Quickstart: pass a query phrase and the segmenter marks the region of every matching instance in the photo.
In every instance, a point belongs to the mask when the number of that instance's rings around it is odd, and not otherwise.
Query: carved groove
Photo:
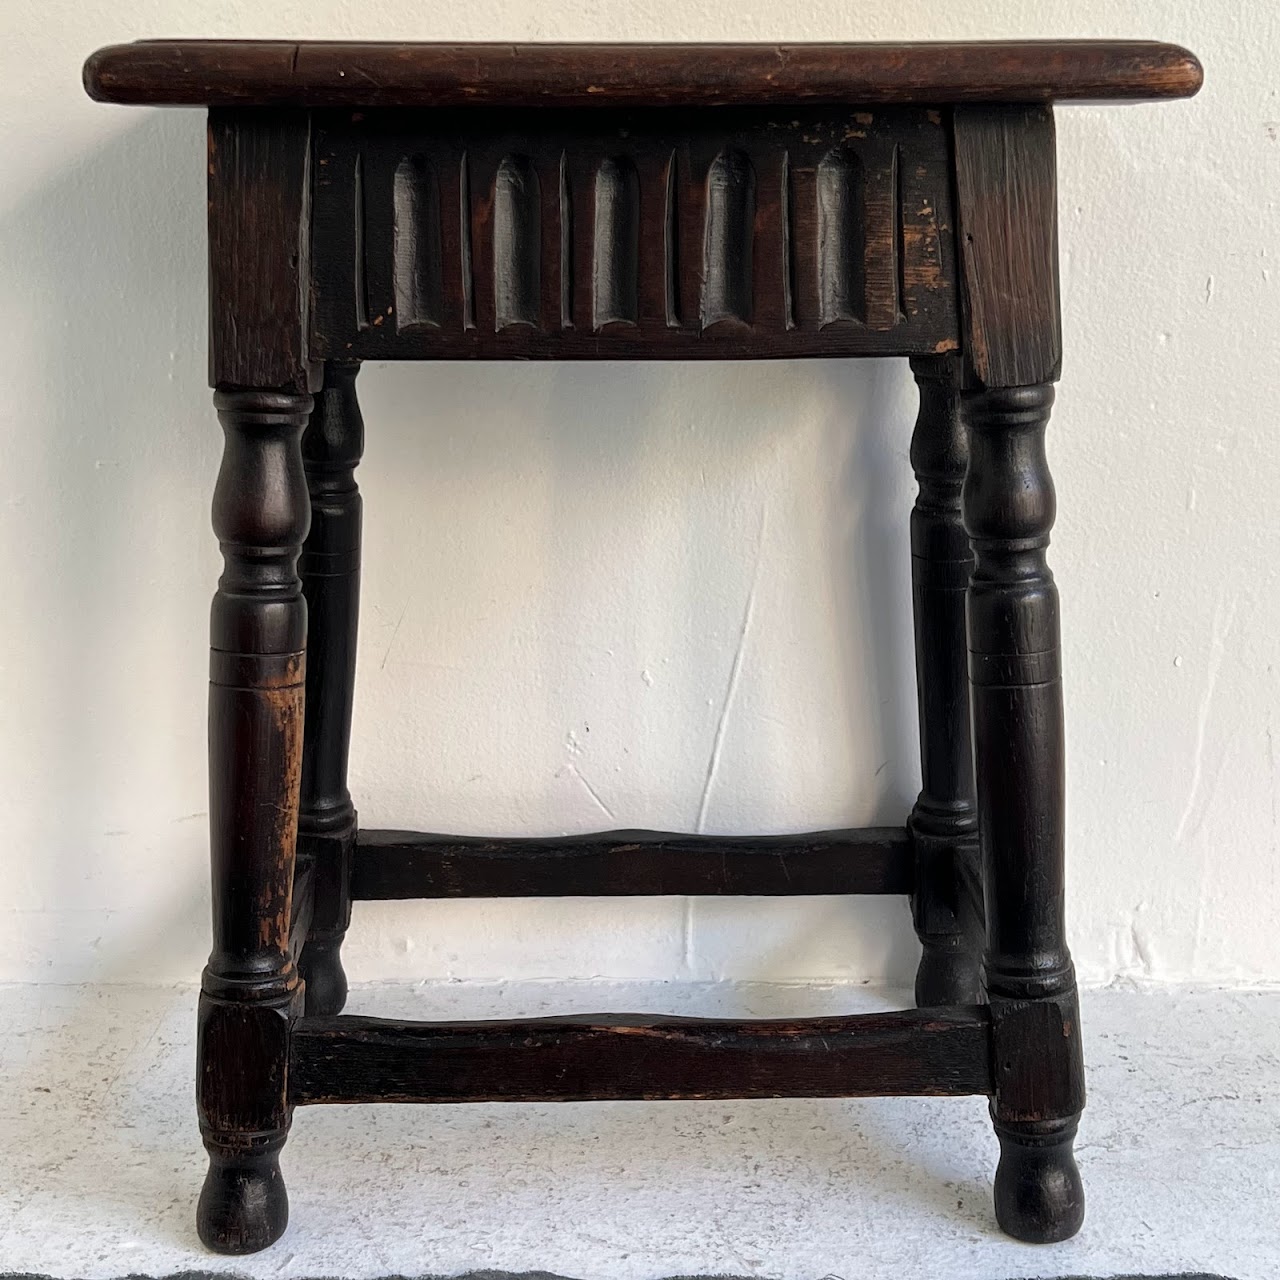
[[[494,227],[493,232],[495,323],[498,330],[522,324],[537,328],[539,316],[541,253],[540,232],[540,183],[531,162],[526,156],[507,156],[499,164],[494,185]]]
[[[767,126],[756,116],[719,116],[686,126],[662,114],[566,131],[548,121],[498,128],[487,118],[472,126],[415,117],[399,128],[343,120],[319,126],[314,210],[309,355],[313,360],[450,359],[703,359],[869,355],[925,356],[957,349],[959,325],[947,130],[935,112],[889,112],[863,119],[808,110]]]
[[[866,268],[863,235],[865,223],[865,174],[859,157],[846,147],[829,152],[819,164],[817,178],[820,324],[824,326],[841,321],[866,322]]]
[[[707,206],[704,247],[704,279],[701,303],[701,322],[704,329],[720,321],[731,320],[750,325],[753,317],[753,238],[756,196],[754,169],[748,157],[741,150],[730,149],[721,152],[712,164],[707,177]]]
[[[679,177],[677,155],[673,150],[668,160],[665,177],[665,231],[664,254],[665,317],[668,328],[678,328],[680,324],[679,293],[678,184]]]
[[[793,198],[790,159],[789,153],[783,152],[780,203],[784,325],[789,330],[796,328],[794,277],[794,249],[792,239],[792,202]]]
[[[906,317],[905,214],[901,146],[895,143],[892,154],[893,230],[893,242],[895,262],[896,319],[900,321]]]
[[[561,326],[565,329],[573,329],[573,287],[574,283],[573,246],[574,225],[572,199],[569,178],[567,156],[562,151],[560,159],[560,295]]]
[[[638,175],[634,164],[628,157],[604,159],[596,174],[593,274],[593,317],[596,330],[610,323],[621,322],[635,324],[638,319],[638,297],[640,196]]]
[[[401,160],[394,174],[394,208],[393,251],[396,324],[401,329],[422,325],[437,327],[441,325],[443,290],[439,184],[434,166],[424,156],[416,155]]]
[[[468,154],[464,151],[459,162],[459,202],[462,302],[463,330],[472,330],[476,329],[475,314],[475,291],[472,249],[472,219],[470,185],[470,170]]]
[[[353,197],[354,251],[353,274],[357,327],[362,330],[369,328],[370,311],[366,279],[366,257],[367,253],[363,154],[356,154],[353,178]]]

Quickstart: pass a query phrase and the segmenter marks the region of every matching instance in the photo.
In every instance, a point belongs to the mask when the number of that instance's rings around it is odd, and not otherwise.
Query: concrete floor
[[[1084,1012],[1090,1095],[1078,1150],[1090,1200],[1087,1226],[1072,1243],[1040,1248],[1018,1245],[996,1233],[989,1199],[996,1148],[980,1098],[300,1109],[284,1159],[293,1220],[282,1242],[251,1259],[223,1260],[202,1252],[191,1218],[204,1163],[192,1108],[194,996],[189,990],[124,987],[0,986],[0,1270],[89,1279],[203,1269],[257,1277],[447,1275],[475,1269],[544,1270],[583,1280],[629,1280],[712,1273],[800,1280],[1009,1280],[1014,1277],[1208,1271],[1242,1280],[1274,1280],[1280,1273],[1280,992],[1108,990],[1087,995]],[[605,1009],[758,1016],[852,1012],[904,1003],[901,994],[850,988],[586,983],[571,985],[357,987],[349,1010],[400,1017],[520,1016]]]

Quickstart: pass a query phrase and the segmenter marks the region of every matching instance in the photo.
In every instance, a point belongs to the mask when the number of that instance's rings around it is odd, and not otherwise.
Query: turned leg
[[[354,475],[363,451],[363,424],[355,390],[358,362],[332,362],[325,365],[324,381],[301,444],[311,504],[311,525],[299,565],[308,611],[306,699],[298,852],[312,863],[312,919],[300,961],[307,1015],[333,1015],[342,1011],[348,987],[339,952],[351,915],[350,871],[357,821],[347,784],[357,638],[361,538],[361,499]]]
[[[1006,1233],[1029,1242],[1053,1242],[1073,1236],[1083,1221],[1084,1197],[1072,1145],[1085,1098],[1075,978],[1064,932],[1064,742],[1057,593],[1045,558],[1056,505],[1043,443],[1062,355],[1058,280],[1055,145],[1052,109],[1042,104],[957,106],[952,115],[962,293],[963,417],[970,458],[962,492],[963,518],[975,554],[966,614],[976,791],[986,926],[984,983],[990,1009],[994,1084],[991,1111],[1001,1150],[995,1182],[996,1217]]]
[[[954,357],[928,357],[911,361],[920,394],[919,412],[911,446],[911,459],[920,490],[911,517],[912,574],[922,787],[908,822],[915,848],[916,886],[912,901],[913,919],[923,950],[915,982],[915,1001],[919,1007],[977,1003],[982,999],[979,969],[979,907],[974,901],[977,841],[966,653],[965,595],[973,559],[961,516],[961,491],[969,452],[959,414],[959,360]]]
[[[1054,1242],[1074,1235],[1083,1221],[1083,1189],[1071,1147],[1085,1096],[1075,978],[1064,930],[1064,738],[1057,593],[1045,558],[1056,504],[1043,444],[1054,388],[1044,385],[966,392],[962,410],[969,436],[970,460],[963,492],[964,518],[976,556],[968,597],[968,628],[980,839],[987,902],[985,984],[993,1021],[995,1081],[992,1115],[1001,1150],[995,1184],[996,1216],[1005,1232],[1029,1242]]]
[[[300,983],[288,949],[303,738],[306,613],[296,566],[308,525],[308,504],[299,443],[312,397],[269,391],[219,391],[215,398],[226,439],[213,505],[213,522],[225,563],[212,607],[209,724],[213,949],[202,979],[198,1027],[197,1097],[201,1132],[211,1162],[197,1210],[198,1233],[208,1247],[222,1253],[248,1253],[268,1245],[284,1231],[289,1210],[278,1162],[290,1122],[286,1079],[291,1019],[296,1015]]]

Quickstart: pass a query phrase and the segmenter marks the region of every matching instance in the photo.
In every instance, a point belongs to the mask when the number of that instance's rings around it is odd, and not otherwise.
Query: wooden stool
[[[1085,42],[951,45],[543,46],[182,41],[105,48],[85,66],[88,93],[105,102],[208,106],[211,378],[226,443],[212,514],[226,564],[212,607],[210,753],[214,941],[199,1006],[198,1107],[210,1167],[197,1212],[201,1239],[220,1253],[258,1251],[284,1232],[288,1206],[278,1162],[295,1105],[323,1103],[986,1094],[1001,1147],[994,1202],[1002,1229],[1023,1241],[1061,1241],[1081,1226],[1084,1196],[1071,1149],[1085,1095],[1076,991],[1063,922],[1063,727],[1057,594],[1045,559],[1055,500],[1042,446],[1060,364],[1053,100],[1188,97],[1201,85],[1200,65],[1186,50],[1152,43]],[[364,437],[354,380],[363,359],[740,359],[909,355],[922,398],[910,455],[920,485],[911,530],[923,788],[905,827],[734,838],[629,831],[560,839],[489,839],[359,830],[346,780],[356,639],[361,510],[354,474]],[[353,900],[444,897],[910,893],[922,950],[914,1010],[854,1017],[752,1022],[611,1015],[450,1025],[338,1016],[348,993],[339,955]]]

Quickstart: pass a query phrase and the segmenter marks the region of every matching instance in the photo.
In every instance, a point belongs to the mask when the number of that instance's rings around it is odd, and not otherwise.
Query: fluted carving
[[[562,151],[559,164],[560,270],[560,319],[562,328],[568,330],[574,328],[574,275],[573,256],[574,234],[574,208],[568,156]]]
[[[701,321],[704,329],[727,319],[749,325],[753,316],[753,250],[756,191],[755,173],[749,158],[739,150],[729,149],[720,153],[712,163],[706,179],[706,208],[701,309]]]
[[[803,119],[713,133],[671,131],[668,117],[570,132],[428,133],[425,125],[398,132],[335,124],[320,141],[313,225],[324,273],[313,293],[312,359],[631,357],[652,353],[669,357],[892,354],[925,355],[957,349],[958,329],[946,129],[925,112],[854,120],[806,110]]]
[[[428,158],[417,155],[403,158],[394,175],[394,222],[393,237],[395,309],[396,325],[402,329],[423,325],[439,327],[442,317],[442,261],[440,193],[435,167]]]
[[[669,329],[678,328],[681,323],[679,293],[680,279],[679,216],[679,189],[680,173],[676,151],[671,151],[666,163],[664,181],[663,290],[665,323]]]
[[[639,178],[634,163],[627,157],[611,157],[602,162],[596,175],[593,271],[593,301],[594,325],[597,330],[609,323],[636,323],[638,318],[640,204]]]
[[[471,182],[469,155],[465,150],[461,153],[458,163],[458,177],[459,199],[458,203],[460,262],[461,319],[464,332],[476,330],[475,305],[475,281],[472,240],[472,207],[470,186]]]
[[[539,326],[541,262],[541,219],[539,179],[530,159],[524,156],[508,156],[499,164],[494,183],[494,223],[493,232],[495,325],[500,330],[515,325]]]
[[[866,322],[866,257],[863,239],[865,224],[865,196],[863,168],[858,155],[846,146],[831,151],[820,162],[817,176],[819,291],[820,316],[823,326],[840,321]]]

